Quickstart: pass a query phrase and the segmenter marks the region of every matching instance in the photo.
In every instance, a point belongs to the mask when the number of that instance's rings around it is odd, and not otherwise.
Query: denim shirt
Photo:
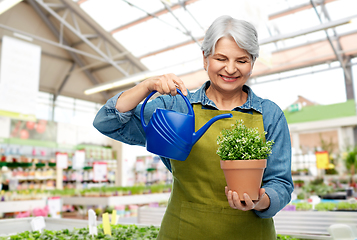
[[[238,111],[248,113],[256,111],[263,115],[264,130],[267,132],[266,137],[267,141],[274,140],[273,150],[267,161],[267,165],[263,177],[263,186],[270,199],[270,207],[264,211],[255,211],[256,215],[262,218],[268,218],[272,217],[285,206],[290,202],[292,192],[294,187],[291,175],[291,146],[290,135],[287,122],[283,112],[274,102],[256,96],[248,86],[244,85],[243,90],[248,93],[247,101],[241,106],[234,108],[233,111]],[[115,107],[118,98],[122,92],[109,99],[107,102],[99,111],[96,116],[93,124],[95,128],[103,134],[113,139],[127,144],[134,145],[145,146],[145,133],[141,124],[140,116],[141,104],[130,111],[121,114]],[[162,95],[147,103],[144,110],[144,118],[146,123],[148,122],[156,108],[161,108],[187,113],[187,105],[181,96]],[[208,98],[205,93],[211,82],[207,81],[200,89],[195,92],[188,92],[187,97],[191,103],[201,103],[204,108],[211,109],[217,109],[215,103]],[[171,167],[169,159],[162,157],[160,158],[171,172]]]

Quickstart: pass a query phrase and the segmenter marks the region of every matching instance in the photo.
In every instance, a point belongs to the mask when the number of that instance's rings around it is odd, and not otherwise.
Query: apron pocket
[[[217,206],[208,205],[189,202],[182,202],[181,207],[179,230],[179,239],[186,240],[194,239],[196,240],[200,239],[211,240],[223,239],[228,240],[232,239],[237,240],[276,240],[273,218],[267,219],[262,219],[255,215],[253,211],[242,211],[229,208],[224,208]]]

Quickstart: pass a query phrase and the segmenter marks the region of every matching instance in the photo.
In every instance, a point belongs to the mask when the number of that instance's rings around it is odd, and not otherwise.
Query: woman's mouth
[[[237,77],[229,77],[221,75],[220,76],[224,81],[228,82],[232,82],[237,80],[239,78]]]

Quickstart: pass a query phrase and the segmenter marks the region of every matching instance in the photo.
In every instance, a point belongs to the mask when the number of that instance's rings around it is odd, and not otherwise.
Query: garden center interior
[[[357,239],[357,69],[357,0],[219,0],[0,0],[0,233],[0,237],[34,229],[33,219],[43,215],[47,228],[61,228],[88,227],[89,210],[93,209],[98,220],[104,223],[108,216],[114,224],[160,225],[171,192],[172,176],[158,156],[139,146],[124,144],[106,137],[93,127],[93,118],[106,101],[118,93],[133,87],[148,77],[172,72],[180,77],[189,91],[195,91],[209,79],[203,65],[201,45],[206,30],[217,16],[226,15],[251,22],[257,29],[260,48],[260,53],[247,84],[258,96],[272,100],[283,110],[290,130],[292,154],[291,170],[295,188],[290,203],[273,217],[277,234],[285,239]]]

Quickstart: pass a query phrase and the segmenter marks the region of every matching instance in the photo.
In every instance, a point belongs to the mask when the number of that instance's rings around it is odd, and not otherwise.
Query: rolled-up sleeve
[[[274,144],[272,149],[272,153],[267,160],[267,165],[263,177],[263,188],[265,188],[266,192],[270,199],[270,207],[266,210],[261,212],[255,211],[258,216],[262,218],[269,218],[273,216],[290,202],[292,193],[294,188],[291,173],[291,141],[287,122],[283,113],[280,109],[270,106],[268,116],[262,116],[266,119],[269,118],[269,124],[264,123],[267,132],[266,139],[268,141],[273,140]]]
[[[127,112],[121,113],[115,108],[117,100],[120,96],[122,92],[116,95],[108,100],[106,104],[99,110],[93,122],[93,126],[100,132],[105,135],[111,138],[124,143],[132,145],[138,145],[145,146],[145,134],[141,125],[140,118],[140,110],[139,106]]]

